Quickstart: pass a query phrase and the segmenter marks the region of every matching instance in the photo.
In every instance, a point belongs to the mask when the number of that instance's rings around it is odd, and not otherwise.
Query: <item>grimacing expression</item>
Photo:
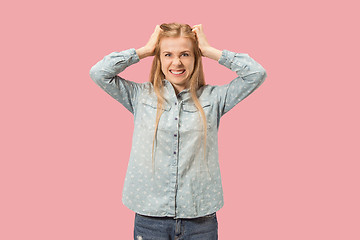
[[[160,46],[160,55],[161,69],[164,75],[165,75],[165,79],[172,83],[177,92],[177,93],[188,87],[188,81],[194,69],[195,59],[193,47],[191,40],[187,38],[183,37],[165,37],[161,39]]]

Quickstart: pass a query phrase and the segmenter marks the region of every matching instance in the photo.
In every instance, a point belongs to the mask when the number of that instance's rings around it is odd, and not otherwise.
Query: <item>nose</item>
[[[182,65],[182,63],[180,59],[181,58],[176,57],[175,59],[174,57],[172,64],[177,66]]]

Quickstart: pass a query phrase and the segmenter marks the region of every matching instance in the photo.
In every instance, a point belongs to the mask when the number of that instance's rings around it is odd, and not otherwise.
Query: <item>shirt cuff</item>
[[[235,55],[235,53],[224,49],[222,52],[222,54],[218,62],[222,65],[230,69],[231,69],[231,64],[233,61],[233,59]]]
[[[140,59],[136,52],[135,48],[130,48],[132,49],[125,50],[125,55],[128,55],[130,58],[129,63],[130,65],[136,63],[140,61]]]

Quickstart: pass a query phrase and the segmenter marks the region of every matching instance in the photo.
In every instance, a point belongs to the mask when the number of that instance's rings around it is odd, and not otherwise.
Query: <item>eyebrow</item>
[[[183,53],[187,52],[191,53],[191,51],[189,50],[184,50],[186,51],[182,51],[179,53]],[[173,53],[170,51],[164,51],[161,53]]]

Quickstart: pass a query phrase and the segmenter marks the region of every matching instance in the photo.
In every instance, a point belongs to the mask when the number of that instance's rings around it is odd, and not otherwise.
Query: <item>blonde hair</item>
[[[161,116],[164,111],[162,107],[165,101],[163,94],[163,81],[165,77],[161,69],[160,52],[160,43],[162,38],[169,37],[184,37],[190,39],[192,43],[195,59],[194,68],[193,72],[189,77],[189,88],[192,99],[200,113],[203,121],[204,131],[204,162],[206,155],[206,147],[207,125],[206,117],[203,109],[200,103],[196,93],[199,88],[205,85],[205,82],[201,54],[196,35],[188,24],[172,23],[159,25],[162,30],[160,34],[158,41],[155,48],[155,53],[150,74],[150,81],[153,85],[155,93],[157,96],[157,106],[156,121],[153,141],[152,152],[152,165],[154,170],[154,148],[157,132],[159,122]]]

